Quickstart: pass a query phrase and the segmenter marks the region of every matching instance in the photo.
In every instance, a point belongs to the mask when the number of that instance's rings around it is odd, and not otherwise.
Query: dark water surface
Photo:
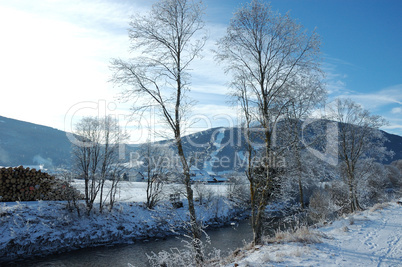
[[[119,245],[108,247],[99,247],[83,249],[70,252],[53,255],[42,258],[38,258],[14,263],[13,266],[103,266],[129,266],[142,267],[149,266],[148,260],[146,254],[151,255],[152,252],[157,253],[164,250],[169,252],[171,248],[183,248],[185,245],[182,238],[170,237],[164,240],[139,241],[133,244],[125,245]],[[248,220],[240,222],[234,226],[228,226],[215,229],[207,230],[207,234],[209,235],[211,242],[209,249],[216,248],[221,250],[221,255],[226,256],[231,251],[243,246],[245,242],[250,242],[252,239],[252,231]]]

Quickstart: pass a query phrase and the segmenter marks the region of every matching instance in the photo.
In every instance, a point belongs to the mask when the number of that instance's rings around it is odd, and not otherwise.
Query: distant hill
[[[386,142],[385,146],[386,146],[388,150],[392,150],[395,154],[392,159],[389,159],[384,162],[384,163],[388,164],[393,161],[397,160],[402,159],[402,136],[392,134],[385,132],[384,133],[389,142]]]
[[[49,127],[12,119],[0,116],[0,166],[36,165],[43,164],[47,167],[65,165],[69,165],[71,157],[70,153],[71,149],[70,143],[65,132]]]
[[[65,132],[53,128],[3,117],[0,116],[0,166],[7,166],[30,165],[44,164],[46,168],[63,165],[68,166],[71,164],[71,144],[67,137]],[[235,169],[242,171],[245,163],[246,140],[240,128],[235,127],[231,128],[218,127],[199,132],[183,137],[183,143],[185,151],[193,156],[195,164],[199,168],[208,171],[218,172],[231,171]],[[387,148],[395,152],[395,156],[391,159],[386,160],[384,163],[389,163],[397,159],[402,159],[402,137],[384,132],[389,141],[386,144]],[[126,149],[127,161],[129,161],[129,153],[137,150],[139,145],[128,145]],[[158,142],[160,144],[172,145],[174,143],[170,140]],[[261,140],[254,143],[257,145],[262,142]],[[220,163],[215,160],[220,160]]]
[[[193,157],[194,159],[192,164],[201,169],[214,172],[230,172],[234,170],[240,171],[244,171],[245,163],[246,140],[241,128],[235,127],[230,128],[218,127],[185,136],[182,138],[184,149],[188,157]],[[388,164],[393,161],[398,159],[402,159],[402,137],[397,135],[390,134],[386,132],[383,132],[388,140],[385,144],[388,150],[392,150],[395,154],[393,158],[388,158],[383,161],[384,164]],[[169,145],[173,147],[173,140],[156,142],[159,144]],[[262,139],[254,141],[252,142],[255,146],[262,145],[263,148],[264,143]],[[131,151],[135,151],[138,147],[131,150]],[[325,121],[321,123],[325,124]]]

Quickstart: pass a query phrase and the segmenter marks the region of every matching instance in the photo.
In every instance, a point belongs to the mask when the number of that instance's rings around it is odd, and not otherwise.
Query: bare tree
[[[315,76],[300,80],[298,86],[300,86],[299,90],[294,90],[297,95],[293,95],[285,109],[286,127],[288,129],[290,149],[292,157],[294,160],[293,170],[296,176],[298,181],[300,207],[304,209],[303,176],[303,165],[306,165],[302,161],[302,152],[306,146],[310,146],[321,139],[319,135],[307,144],[305,142],[302,125],[303,120],[309,119],[309,117],[314,109],[325,103],[326,97],[326,91],[323,87],[322,83]],[[288,163],[287,167],[288,171],[290,167]]]
[[[95,174],[94,169],[96,169],[98,161],[100,142],[99,132],[100,127],[99,122],[96,118],[90,117],[85,117],[75,126],[75,132],[78,141],[77,144],[73,143],[73,159],[75,166],[78,175],[84,179],[85,185],[84,193],[85,195],[85,201],[88,213],[91,211],[99,188],[95,187]]]
[[[334,106],[330,111],[330,118],[339,122],[339,157],[341,162],[341,166],[349,191],[349,199],[351,212],[361,209],[358,198],[357,184],[358,180],[357,170],[358,164],[362,163],[364,159],[385,157],[387,153],[384,147],[385,138],[382,132],[378,129],[386,123],[384,119],[380,116],[370,114],[369,111],[365,110],[358,104],[349,99],[337,99]]]
[[[136,100],[137,105],[133,110],[138,111],[143,111],[151,107],[156,107],[160,112],[161,117],[173,134],[182,166],[190,217],[190,226],[198,263],[202,262],[202,255],[200,248],[201,227],[196,216],[188,162],[187,162],[182,143],[183,119],[186,114],[187,100],[186,93],[189,89],[189,65],[198,56],[205,43],[205,36],[198,38],[204,26],[202,19],[203,11],[202,3],[188,0],[163,0],[153,5],[152,10],[145,16],[137,15],[132,17],[129,30],[129,36],[132,44],[131,48],[133,52],[141,52],[142,56],[136,57],[130,61],[125,61],[118,59],[113,60],[112,67],[114,74],[113,80],[116,84],[127,86],[127,90],[123,91],[122,96],[126,99]]]
[[[126,142],[129,137],[127,133],[119,126],[117,119],[110,116],[107,116],[101,119],[102,130],[102,150],[101,157],[100,180],[100,195],[99,208],[101,213],[106,202],[108,199],[109,209],[110,211],[112,209],[115,201],[115,197],[120,177],[124,170],[124,166],[119,158],[121,146]],[[104,186],[107,179],[110,183],[110,187],[108,191],[104,193]]]
[[[320,42],[317,33],[308,34],[303,27],[292,20],[288,14],[282,15],[277,12],[272,11],[270,5],[260,0],[253,0],[252,2],[239,9],[234,15],[227,30],[226,36],[219,40],[216,55],[217,60],[226,64],[226,72],[230,72],[233,76],[233,83],[243,82],[247,89],[249,98],[257,109],[255,116],[262,128],[265,142],[265,162],[266,178],[262,183],[258,183],[258,189],[254,189],[251,183],[250,191],[258,191],[261,195],[252,215],[252,225],[255,244],[260,244],[263,230],[262,219],[270,186],[269,168],[269,159],[272,155],[273,149],[273,129],[284,113],[285,109],[300,89],[300,82],[306,79],[320,81],[321,73],[318,54]]]
[[[169,148],[165,146],[154,144],[148,141],[142,145],[139,152],[140,154],[142,164],[140,173],[142,177],[147,183],[146,192],[146,197],[147,199],[146,204],[147,208],[152,209],[156,206],[161,199],[163,191],[163,188],[167,180],[168,173],[171,169],[171,158],[173,153],[170,153]]]
[[[92,209],[96,199],[99,193],[99,205],[100,211],[102,211],[104,200],[104,188],[105,180],[108,179],[112,181],[112,191],[117,185],[119,178],[121,165],[119,163],[119,146],[126,140],[128,136],[122,132],[116,120],[110,117],[99,118],[95,117],[84,117],[76,126],[75,131],[77,142],[73,143],[73,160],[75,164],[75,168],[78,175],[84,179],[85,183],[85,199],[88,215]]]

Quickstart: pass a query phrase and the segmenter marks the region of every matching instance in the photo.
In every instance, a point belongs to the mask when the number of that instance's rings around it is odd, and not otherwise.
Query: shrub
[[[336,217],[336,212],[340,208],[334,203],[332,198],[330,194],[323,190],[317,190],[312,196],[310,199],[309,210],[308,210],[310,218],[316,221],[324,221]]]
[[[388,203],[378,203],[376,204],[372,207],[369,209],[371,213],[372,212],[377,211],[377,210],[381,210],[385,208],[390,206],[390,204]]]
[[[311,229],[306,226],[301,226],[294,229],[285,231],[276,231],[275,236],[266,240],[269,243],[286,243],[290,242],[309,243],[307,244],[316,243],[322,243],[321,238],[325,237],[326,236],[322,233],[316,231],[312,231]]]

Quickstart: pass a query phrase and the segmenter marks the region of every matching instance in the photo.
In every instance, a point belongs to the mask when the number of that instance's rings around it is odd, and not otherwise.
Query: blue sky
[[[94,113],[113,113],[121,118],[128,114],[129,104],[116,101],[119,90],[109,83],[110,76],[109,63],[111,58],[129,58],[127,30],[130,16],[135,12],[146,12],[155,1],[130,0],[0,0],[0,29],[1,33],[0,52],[0,84],[2,99],[0,115],[53,127],[63,130],[71,130],[71,118]],[[316,29],[322,39],[323,70],[327,73],[326,82],[330,100],[338,96],[351,98],[373,113],[384,116],[390,123],[383,129],[389,132],[402,135],[402,21],[402,0],[373,1],[341,0],[272,0],[272,9],[285,13],[290,10],[290,16],[310,30]],[[206,10],[205,19],[210,38],[204,50],[204,58],[193,63],[192,97],[198,101],[192,112],[202,121],[190,131],[202,130],[207,127],[230,126],[236,123],[236,111],[228,105],[226,96],[228,79],[214,61],[212,51],[217,40],[223,35],[233,13],[245,1],[233,0],[205,0]],[[158,127],[154,117],[144,118],[154,127]],[[145,139],[143,135],[131,139],[135,142]]]

